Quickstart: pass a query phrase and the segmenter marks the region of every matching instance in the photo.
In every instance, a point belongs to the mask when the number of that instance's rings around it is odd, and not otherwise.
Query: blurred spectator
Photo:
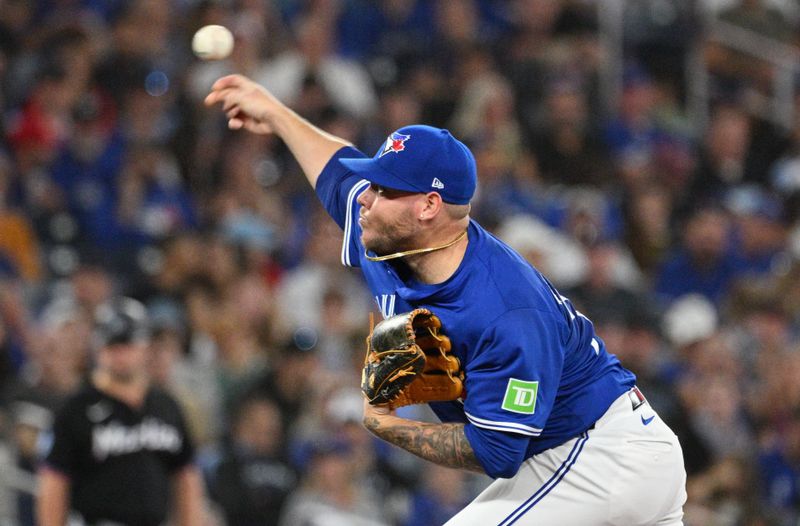
[[[760,359],[781,354],[792,347],[794,338],[791,311],[780,301],[776,299],[778,283],[755,280],[749,280],[738,283],[731,293],[727,307],[727,318],[736,324],[730,332],[738,337],[737,345],[746,354],[742,357],[748,361],[748,365],[754,364]]]
[[[462,509],[468,503],[469,499],[466,495],[464,480],[466,476],[463,471],[450,469],[436,465],[426,465],[423,474],[424,478],[421,487],[412,497],[412,508],[406,523],[409,526],[421,524],[443,524]]]
[[[750,507],[756,504],[750,489],[750,485],[754,480],[750,466],[740,458],[730,457],[716,464],[705,473],[696,477],[687,483],[687,490],[691,496],[684,507],[685,514],[684,519],[687,524],[708,524],[731,525],[744,523],[747,514],[751,511]]]
[[[590,110],[587,96],[579,79],[564,78],[553,80],[547,88],[545,104],[545,116],[533,139],[533,149],[538,159],[543,178],[553,184],[606,186],[611,182],[610,163],[606,147],[599,138],[599,134],[590,118]]]
[[[701,203],[711,201],[720,202],[726,190],[735,185],[754,180],[757,175],[748,170],[748,156],[752,135],[752,124],[747,115],[740,108],[729,106],[722,106],[714,112],[700,157],[700,161],[689,190],[688,198],[691,203]]]
[[[790,524],[797,521],[800,513],[800,488],[798,484],[800,477],[800,426],[800,418],[796,415],[785,424],[783,432],[779,435],[769,435],[760,448],[758,459],[758,465],[763,491],[762,495],[763,503],[776,512],[777,524]]]
[[[215,362],[218,351],[218,343],[215,339],[215,321],[219,311],[218,303],[221,297],[219,290],[211,280],[205,276],[199,276],[187,281],[182,300],[186,310],[187,327],[189,332],[188,337],[188,350],[189,358],[206,367],[210,367]]]
[[[51,428],[53,415],[49,410],[28,402],[20,401],[14,404],[13,413],[13,434],[16,456],[15,476],[18,480],[17,484],[26,480],[33,481],[38,464],[41,459],[41,449],[42,437]],[[35,500],[32,495],[24,491],[18,491],[16,501],[16,523],[20,526],[33,526],[37,523],[35,519]]]
[[[498,236],[518,252],[539,270],[558,287],[565,289],[574,286],[586,277],[588,262],[587,256],[582,246],[573,239],[561,232],[548,226],[534,217],[525,215],[512,215],[498,227]]]
[[[662,329],[666,342],[674,349],[675,359],[674,369],[668,378],[671,395],[665,409],[669,410],[670,424],[680,439],[684,453],[685,466],[688,475],[692,476],[705,470],[711,465],[712,459],[711,447],[694,426],[692,419],[701,401],[695,398],[702,395],[700,387],[691,389],[694,378],[687,379],[688,371],[699,356],[704,343],[711,340],[717,334],[719,327],[719,318],[714,305],[706,298],[698,294],[688,294],[675,300],[662,316]]]
[[[29,282],[38,281],[42,276],[41,254],[39,242],[32,225],[26,216],[19,210],[12,208],[10,199],[13,171],[10,159],[0,154],[0,259],[4,260],[8,267],[6,272],[15,274]]]
[[[17,513],[16,498],[18,489],[14,488],[14,484],[17,480],[15,467],[15,452],[12,444],[7,421],[6,411],[0,411],[0,522],[7,524],[14,524],[17,519]],[[35,481],[31,479],[30,489],[29,493],[35,492]]]
[[[678,418],[682,409],[673,394],[675,383],[681,374],[681,365],[675,352],[665,341],[663,329],[659,325],[660,317],[654,306],[648,303],[642,303],[636,311],[631,313],[624,327],[624,336],[618,347],[614,351],[622,362],[637,375],[637,385],[647,392],[648,401],[670,425]]]
[[[153,278],[153,286],[159,293],[163,295],[162,300],[167,301],[177,302],[180,295],[185,293],[191,280],[201,274],[203,267],[203,253],[204,245],[197,233],[193,231],[179,233],[172,237],[165,240],[161,243],[162,263]]]
[[[474,215],[489,225],[496,225],[505,214],[518,213],[544,215],[543,204],[537,194],[541,182],[536,159],[525,149],[521,127],[513,110],[515,104],[513,91],[510,84],[502,77],[492,71],[489,57],[484,50],[471,50],[465,53],[465,62],[459,70],[463,80],[463,96],[457,101],[452,121],[453,129],[470,144],[482,177],[481,188],[475,203]]]
[[[472,207],[472,214],[490,229],[497,229],[506,217],[517,215],[533,215],[550,222],[551,216],[558,213],[557,208],[561,203],[557,193],[549,191],[542,186],[535,157],[528,152],[520,151],[519,161],[513,164],[508,163],[512,159],[502,152],[495,151],[488,147],[478,147],[474,150],[478,170],[485,175],[479,185]],[[549,203],[548,199],[555,201],[556,205]]]
[[[328,440],[316,445],[302,479],[302,485],[290,495],[279,524],[283,526],[313,526],[317,525],[344,526],[376,526],[389,523],[381,520],[384,515],[378,505],[379,498],[369,486],[359,484],[353,477],[352,453],[346,444],[339,443],[334,440]]]
[[[770,63],[727,47],[714,40],[705,44],[704,54],[710,70],[719,76],[719,89],[723,96],[740,93],[749,89],[759,90],[763,93],[768,93],[771,89],[770,83],[777,72]],[[720,11],[717,16],[720,21],[751,33],[756,36],[778,44],[793,44],[795,33],[791,20],[776,6],[781,4],[760,0],[741,0]]]
[[[626,3],[624,14],[624,33],[629,45],[642,62],[652,65],[651,71],[658,82],[667,82],[675,89],[684,89],[683,82],[685,60],[699,31],[701,2],[690,0],[674,0],[666,4],[655,1]]]
[[[755,186],[734,187],[726,196],[725,203],[733,218],[733,224],[739,262],[740,272],[748,277],[763,277],[775,272],[776,268],[786,264],[788,256],[786,252],[786,230],[783,223],[783,211],[780,201]]]
[[[792,349],[776,351],[765,350],[757,358],[757,362],[754,369],[757,373],[757,379],[749,385],[751,396],[749,400],[749,410],[755,425],[765,443],[770,444],[774,436],[779,436],[795,416],[800,406],[800,389],[793,382],[792,378],[797,374],[800,367],[800,356],[797,352],[796,345]]]
[[[36,334],[32,315],[26,307],[25,302],[25,290],[20,282],[0,271],[0,328],[0,347],[12,369],[20,376],[31,357],[32,349],[36,344]],[[17,382],[11,382],[12,387]]]
[[[787,198],[800,195],[800,164],[798,164],[798,155],[800,155],[800,112],[796,112],[792,128],[785,140],[777,143],[776,148],[778,150],[777,159],[766,169],[769,174],[769,186],[780,195]],[[796,89],[794,97],[795,105],[800,101],[800,91]],[[796,214],[790,219],[797,219]]]
[[[716,333],[719,327],[719,319],[717,311],[709,299],[699,294],[687,294],[676,299],[664,313],[662,317],[662,322],[667,342],[679,351],[711,337]]]
[[[111,100],[100,92],[92,91],[83,94],[73,110],[74,132],[50,167],[50,174],[64,203],[59,211],[73,214],[72,222],[77,221],[80,230],[72,229],[71,235],[62,235],[49,229],[53,242],[64,242],[75,243],[79,238],[88,239],[90,243],[105,246],[112,244],[117,233],[113,202],[116,194],[117,176],[121,170],[125,146],[125,142],[120,133],[116,111]]]
[[[407,81],[409,88],[421,105],[421,116],[420,121],[444,127],[449,121],[455,108],[457,92],[451,88],[451,80],[435,61],[430,58],[424,58],[419,62],[414,64],[409,73]]]
[[[622,320],[626,322],[634,317],[635,312],[646,306],[646,299],[637,292],[640,284],[638,271],[629,254],[624,247],[615,241],[605,238],[598,238],[591,244],[585,247],[588,263],[587,273],[583,282],[571,290],[577,302],[589,309],[597,312],[597,316],[604,319],[610,319],[604,312],[614,317],[613,311]]]
[[[599,336],[604,340],[610,351],[615,353],[623,345],[625,328],[637,314],[647,307],[645,298],[631,290],[635,284],[620,271],[624,265],[624,253],[616,243],[605,240],[599,240],[587,248],[588,269],[585,278],[578,284],[565,292],[578,310],[586,314],[594,323]]]
[[[220,394],[210,370],[188,360],[183,351],[183,344],[181,336],[175,328],[163,325],[159,326],[154,319],[155,328],[152,338],[148,368],[153,384],[171,394],[180,405],[185,415],[189,431],[196,444],[201,447],[211,444],[218,438],[221,418]]]
[[[86,315],[90,315],[101,305],[109,301],[116,292],[114,279],[107,269],[101,256],[89,255],[82,261],[69,277],[70,288],[69,293],[80,310]],[[60,298],[55,298],[56,302]]]
[[[360,338],[361,334],[360,327],[349,322],[345,315],[345,298],[336,288],[330,288],[324,293],[321,316],[321,322],[324,329],[320,331],[319,351],[323,367],[330,371],[335,371],[344,375],[348,374],[359,373],[363,362],[363,343]]]
[[[284,309],[279,313],[286,328],[292,331],[302,327],[307,327],[317,331],[322,331],[322,308],[326,289],[333,283],[340,292],[344,302],[341,314],[342,322],[351,327],[363,327],[367,319],[365,314],[369,311],[366,288],[358,278],[343,268],[340,262],[342,231],[331,221],[318,215],[313,218],[311,225],[311,236],[307,243],[305,259],[300,265],[288,271],[278,287],[277,293],[279,305],[293,305],[292,309]]]
[[[487,28],[483,27],[477,0],[444,0],[434,3],[434,12],[433,12],[435,28],[440,45],[444,47],[444,52],[457,53],[472,44],[481,43],[488,35]]]
[[[377,141],[382,141],[393,131],[402,127],[422,121],[421,115],[422,109],[419,99],[407,88],[395,88],[387,91],[381,94],[380,103],[381,108],[380,119],[380,129],[376,132],[378,135]]]
[[[222,507],[228,524],[245,526],[264,525],[277,525],[287,496],[296,484],[296,476],[291,467],[286,464],[284,452],[282,420],[277,404],[266,398],[247,398],[240,403],[231,424],[231,440],[222,457],[211,476],[209,484],[210,495]]]
[[[453,131],[476,148],[487,150],[498,158],[495,162],[501,165],[501,169],[507,170],[520,158],[522,147],[521,131],[513,110],[515,105],[513,92],[508,82],[488,69],[489,59],[483,51],[473,51],[466,58],[466,64],[462,66],[464,75],[467,79],[462,98],[458,101],[453,118]]]
[[[118,185],[118,196],[114,213],[124,233],[128,234],[129,243],[135,245],[162,240],[183,230],[195,227],[197,223],[196,211],[191,196],[183,186],[178,164],[170,152],[154,147],[142,146],[131,149],[121,169]]]
[[[43,169],[53,160],[62,144],[67,139],[70,122],[70,112],[80,93],[75,91],[75,87],[69,85],[69,78],[62,66],[53,66],[40,72],[27,100],[19,112],[11,116],[7,128],[8,137],[19,172],[27,178],[42,177],[37,171]],[[31,199],[42,208],[52,207],[46,196],[36,191]]]
[[[4,402],[7,395],[6,391],[8,391],[10,387],[14,385],[16,378],[16,373],[12,361],[13,358],[10,338],[2,319],[0,319],[0,385],[4,386],[0,393],[0,402]]]
[[[695,292],[704,295],[717,305],[722,301],[737,275],[736,262],[729,252],[730,226],[729,219],[717,208],[703,208],[693,213],[688,219],[686,223],[681,247],[668,254],[655,277],[655,291],[667,302],[681,295]]]
[[[434,20],[431,3],[423,0],[386,0],[378,2],[372,2],[368,0],[358,0],[345,3],[344,11],[338,22],[339,43],[343,55],[357,59],[375,59],[374,68],[382,68],[384,78],[379,78],[382,84],[399,80],[405,77],[410,65],[424,57],[435,41],[433,26]]]
[[[289,208],[291,204],[280,199],[281,191],[275,186],[282,183],[284,178],[281,172],[284,163],[272,152],[274,145],[253,135],[234,138],[228,144],[224,153],[219,193],[212,198],[211,218],[218,226],[219,234],[230,243],[242,245],[265,252],[275,251],[280,238],[288,236],[287,229],[291,227],[292,212]]]
[[[256,381],[262,376],[268,365],[268,357],[254,330],[243,322],[238,316],[236,307],[229,302],[225,302],[217,311],[217,317],[214,321],[213,337],[218,345],[215,371],[225,414],[230,414],[237,400],[250,390]]]
[[[550,213],[549,222],[563,230],[573,238],[586,245],[591,245],[600,240],[619,240],[622,235],[622,211],[617,196],[608,194],[588,186],[583,187],[572,187],[566,190],[561,201],[557,206],[553,206]]]
[[[343,444],[347,445],[351,457],[349,462],[353,469],[352,479],[361,487],[371,488],[372,491],[381,495],[384,502],[385,515],[382,520],[391,524],[401,523],[408,514],[409,491],[418,486],[419,471],[424,464],[415,459],[409,461],[397,458],[397,451],[392,451],[370,434],[362,425],[363,415],[363,394],[355,387],[334,386],[325,396],[324,411],[321,419],[322,425],[317,431],[318,435],[310,435],[312,452],[316,443],[334,437]],[[357,381],[348,384],[354,386]]]
[[[37,327],[38,337],[31,350],[29,358],[23,369],[24,373],[9,394],[15,400],[27,402],[51,413],[57,411],[68,397],[79,385],[91,366],[91,325],[86,312],[71,300],[64,298],[52,303],[46,308]]]
[[[665,186],[655,182],[632,189],[624,201],[625,227],[624,240],[637,264],[649,276],[661,262],[672,245],[674,233],[672,227],[673,199]]]
[[[321,368],[315,347],[318,341],[317,332],[299,329],[290,341],[278,346],[271,367],[254,380],[251,391],[270,398],[276,402],[283,418],[283,427],[291,438],[296,426],[301,422],[301,417],[311,410],[315,401],[321,401],[321,395],[327,387],[324,372]]]
[[[308,14],[295,22],[296,47],[280,54],[265,64],[262,70],[254,75],[254,80],[260,82],[282,100],[302,107],[301,113],[312,116],[319,115],[323,105],[313,99],[309,90],[320,91],[318,95],[312,96],[330,100],[334,108],[360,118],[368,117],[377,110],[377,98],[370,78],[358,63],[337,55],[336,36],[331,20],[318,15]]]
[[[118,107],[122,107],[125,98],[131,90],[143,90],[147,74],[158,62],[162,66],[169,66],[170,50],[169,42],[171,27],[170,23],[169,4],[152,0],[135,0],[130,2],[119,3],[111,17],[110,25],[111,35],[110,50],[97,64],[96,77],[101,88],[113,96]]]
[[[625,72],[623,82],[623,92],[620,102],[619,117],[609,123],[604,131],[605,140],[615,158],[620,159],[631,157],[648,158],[652,156],[661,135],[654,118],[656,105],[658,101],[656,88],[649,73],[639,65],[628,65]]]
[[[722,371],[718,374],[711,374],[707,371],[698,371],[698,377],[689,380],[705,387],[701,390],[688,384],[685,388],[687,392],[686,397],[691,400],[692,424],[705,443],[710,446],[712,457],[715,461],[730,456],[742,457],[748,455],[755,447],[755,438],[749,428],[741,391],[737,386],[738,375],[729,375]],[[720,346],[721,340],[713,340],[710,344],[704,345],[698,350],[704,361],[713,361],[715,366],[731,367],[721,360],[728,359],[711,354],[719,354],[713,346]]]

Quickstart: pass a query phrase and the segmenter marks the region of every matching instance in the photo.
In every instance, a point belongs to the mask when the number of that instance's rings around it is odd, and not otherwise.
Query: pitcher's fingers
[[[234,98],[230,97],[229,97],[224,99],[223,105],[222,107],[222,111],[227,113],[228,112],[234,109],[238,108],[238,102],[232,99]]]
[[[217,103],[224,100],[226,96],[229,92],[229,90],[216,90],[210,92],[205,98],[203,103],[207,106],[212,106]]]
[[[219,92],[216,92],[212,91],[205,97],[204,101],[204,105],[209,106],[211,106],[215,104],[219,99]]]
[[[236,130],[240,129],[244,126],[244,122],[242,119],[234,117],[229,119],[228,124],[229,129]]]
[[[204,105],[211,106],[221,101],[224,101],[234,92],[235,88],[224,88],[217,90],[213,90],[208,94],[204,100]]]
[[[211,89],[215,91],[222,90],[222,89],[239,87],[243,84],[244,78],[240,75],[236,74],[232,74],[220,78],[213,84]]]

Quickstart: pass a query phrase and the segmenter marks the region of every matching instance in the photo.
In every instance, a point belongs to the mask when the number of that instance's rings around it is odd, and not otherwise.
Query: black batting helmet
[[[146,309],[142,303],[130,298],[119,298],[103,305],[98,308],[95,317],[94,335],[96,346],[100,347],[124,343],[129,343],[147,341],[150,336],[150,327]]]

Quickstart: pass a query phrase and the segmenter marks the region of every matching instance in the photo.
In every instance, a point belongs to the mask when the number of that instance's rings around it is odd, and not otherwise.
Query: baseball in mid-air
[[[200,28],[194,35],[192,41],[192,48],[195,55],[204,60],[220,60],[226,58],[232,51],[234,44],[234,38],[232,33],[226,27],[219,25],[207,25]]]

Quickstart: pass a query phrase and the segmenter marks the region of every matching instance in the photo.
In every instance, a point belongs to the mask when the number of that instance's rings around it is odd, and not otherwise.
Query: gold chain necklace
[[[437,247],[417,249],[401,252],[399,252],[383,256],[370,256],[365,249],[365,256],[369,261],[378,262],[417,254],[430,252],[440,250],[451,246],[463,239],[466,236],[467,232],[466,230],[457,237],[448,243]]]

